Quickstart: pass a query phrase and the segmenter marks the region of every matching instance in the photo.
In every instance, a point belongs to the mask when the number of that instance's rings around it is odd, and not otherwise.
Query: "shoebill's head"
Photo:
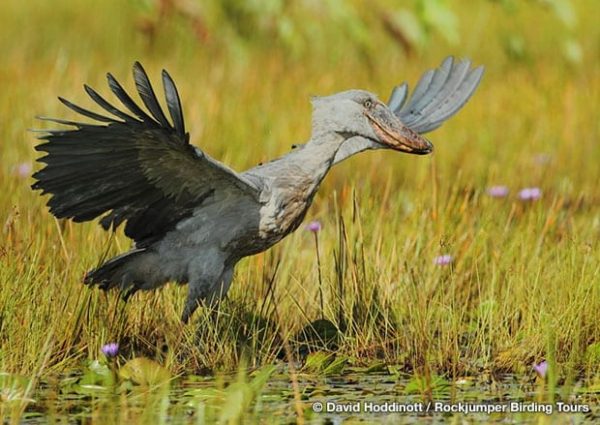
[[[351,90],[324,97],[313,98],[313,136],[312,141],[318,143],[320,139],[325,142],[332,139],[323,136],[327,134],[336,133],[346,140],[352,139],[354,143],[357,137],[364,139],[376,147],[387,148],[402,152],[420,155],[429,154],[433,149],[433,145],[426,139],[403,124],[387,105],[379,100],[375,95],[367,91],[359,90]]]

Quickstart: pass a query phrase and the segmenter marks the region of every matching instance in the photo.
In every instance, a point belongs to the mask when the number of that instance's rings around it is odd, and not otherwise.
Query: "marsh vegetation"
[[[393,2],[267,2],[259,11],[236,2],[98,1],[85,6],[74,0],[8,2],[0,4],[0,94],[0,374],[0,413],[5,421],[65,421],[70,417],[89,423],[196,421],[293,421],[294,416],[319,423],[328,415],[311,413],[311,403],[324,399],[412,401],[438,400],[571,402],[589,404],[595,414],[600,388],[600,112],[599,9],[595,0],[530,2],[462,1],[416,1],[400,11]],[[138,293],[126,304],[115,294],[86,289],[81,282],[86,271],[129,247],[121,231],[111,236],[94,223],[79,224],[55,220],[45,208],[45,199],[29,189],[35,164],[35,115],[70,117],[56,98],[57,94],[87,106],[82,82],[105,91],[104,73],[110,71],[131,88],[130,65],[139,59],[153,76],[166,67],[177,81],[192,142],[239,171],[272,159],[310,137],[310,95],[328,94],[350,88],[366,88],[386,99],[392,87],[406,80],[413,86],[422,71],[436,66],[448,54],[470,57],[487,70],[476,96],[459,114],[429,137],[437,150],[424,158],[383,151],[360,155],[337,167],[325,180],[306,221],[319,221],[319,230],[302,228],[274,249],[240,262],[229,297],[216,311],[200,310],[188,326],[179,321],[186,289],[172,284],[155,293]],[[103,354],[102,348],[113,341],[120,345],[115,356]],[[542,414],[516,416],[518,421],[550,418]]]

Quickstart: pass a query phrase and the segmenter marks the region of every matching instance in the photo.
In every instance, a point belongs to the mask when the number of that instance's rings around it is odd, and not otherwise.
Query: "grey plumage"
[[[394,109],[394,112],[402,122],[418,133],[425,133],[436,129],[446,120],[457,112],[466,102],[474,92],[483,74],[483,67],[470,68],[471,62],[467,60],[456,62],[453,57],[448,57],[437,70],[428,71],[420,80],[409,102],[400,109]]]
[[[107,74],[108,86],[126,110],[117,108],[88,86],[84,86],[86,92],[107,114],[93,112],[59,97],[63,104],[79,114],[98,122],[92,124],[49,118],[42,118],[71,128],[46,131],[36,149],[47,154],[37,160],[47,165],[35,174],[33,188],[52,195],[47,203],[53,215],[79,222],[99,218],[104,229],[115,229],[125,222],[125,234],[135,242],[135,249],[114,258],[87,274],[85,283],[107,289],[118,287],[128,295],[138,290],[154,289],[169,281],[188,283],[188,297],[182,318],[185,322],[203,299],[211,303],[226,294],[232,279],[235,265],[242,258],[268,249],[299,226],[322,180],[333,165],[362,150],[385,148],[416,154],[431,153],[432,145],[418,134],[436,128],[463,106],[474,91],[481,77],[482,67],[471,70],[469,61],[456,63],[449,57],[439,69],[425,74],[407,103],[408,87],[405,83],[393,90],[388,107],[367,91],[352,90],[313,100],[312,139],[283,157],[238,174],[190,144],[177,89],[169,73],[162,71],[162,80],[170,122],[161,107],[145,71],[139,63],[134,64],[133,71],[136,88],[147,112],[135,102],[111,74]]]
[[[389,108],[394,112],[399,111],[405,103],[407,99],[408,91],[408,84],[405,82],[400,85],[393,88],[388,104]]]
[[[405,124],[414,131],[420,134],[424,134],[438,128],[447,120],[459,111],[473,94],[481,79],[484,71],[483,66],[470,69],[470,61],[455,62],[454,57],[448,57],[443,62],[440,68],[423,73],[408,102],[408,84],[405,82],[393,89],[388,104],[393,113]],[[385,146],[366,139],[355,138],[347,141],[336,154],[334,161],[334,165],[357,153],[367,150],[387,148]],[[447,82],[441,85],[433,82],[445,80]]]

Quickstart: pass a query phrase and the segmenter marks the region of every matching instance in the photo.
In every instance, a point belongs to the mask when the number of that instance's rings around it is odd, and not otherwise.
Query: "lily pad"
[[[307,373],[318,373],[324,370],[334,361],[335,357],[333,353],[328,353],[320,351],[310,353],[306,358],[306,362],[302,370]]]
[[[340,357],[336,357],[333,362],[332,362],[324,369],[323,374],[326,375],[332,375],[341,374],[343,371],[345,367],[348,362],[348,358],[346,356],[342,356]]]
[[[450,391],[450,384],[444,377],[437,375],[432,375],[428,381],[424,376],[414,376],[407,384],[404,391],[408,394],[423,394],[429,392],[435,395],[447,395]]]
[[[370,374],[389,373],[389,371],[387,365],[383,362],[375,362],[371,364],[370,364],[366,370],[365,373]]]
[[[168,384],[171,379],[171,373],[165,368],[158,363],[150,359],[142,357],[138,357],[127,362],[119,371],[119,375],[122,379],[127,380],[139,385],[150,386],[158,386]]]
[[[114,377],[111,371],[107,365],[103,363],[101,363],[97,360],[92,360],[88,365],[84,372],[83,376],[78,380],[79,387],[88,386],[111,386],[114,382]]]
[[[311,353],[307,356],[305,364],[302,370],[306,373],[330,375],[339,374],[343,371],[349,360],[347,356],[337,356],[333,353],[328,353],[320,351]]]

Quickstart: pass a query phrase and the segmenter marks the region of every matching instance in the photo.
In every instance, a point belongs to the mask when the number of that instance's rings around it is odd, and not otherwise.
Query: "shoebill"
[[[136,103],[112,75],[107,75],[109,87],[121,104],[118,108],[86,84],[85,91],[103,112],[93,112],[59,97],[62,103],[93,123],[46,118],[41,119],[64,125],[62,129],[45,130],[39,138],[43,141],[34,149],[47,154],[37,160],[46,165],[35,173],[32,188],[50,195],[47,205],[55,217],[81,222],[99,219],[102,228],[113,231],[124,223],[124,234],[135,242],[132,249],[107,261],[86,275],[84,282],[104,289],[119,288],[126,297],[140,290],[155,289],[170,281],[188,285],[188,293],[182,317],[185,323],[201,303],[213,303],[226,294],[231,284],[236,264],[243,258],[265,251],[299,227],[322,181],[333,165],[361,151],[372,149],[387,149],[410,154],[422,155],[430,153],[434,147],[422,134],[435,129],[458,111],[473,94],[482,76],[483,67],[472,68],[469,60],[458,61],[449,56],[438,68],[423,75],[409,98],[407,83],[395,87],[387,104],[368,91],[351,90],[312,99],[312,135],[306,143],[277,159],[239,173],[212,158],[190,142],[177,89],[169,73],[161,72],[168,115],[161,107],[145,71],[138,62],[132,67],[135,86],[143,104]]]

